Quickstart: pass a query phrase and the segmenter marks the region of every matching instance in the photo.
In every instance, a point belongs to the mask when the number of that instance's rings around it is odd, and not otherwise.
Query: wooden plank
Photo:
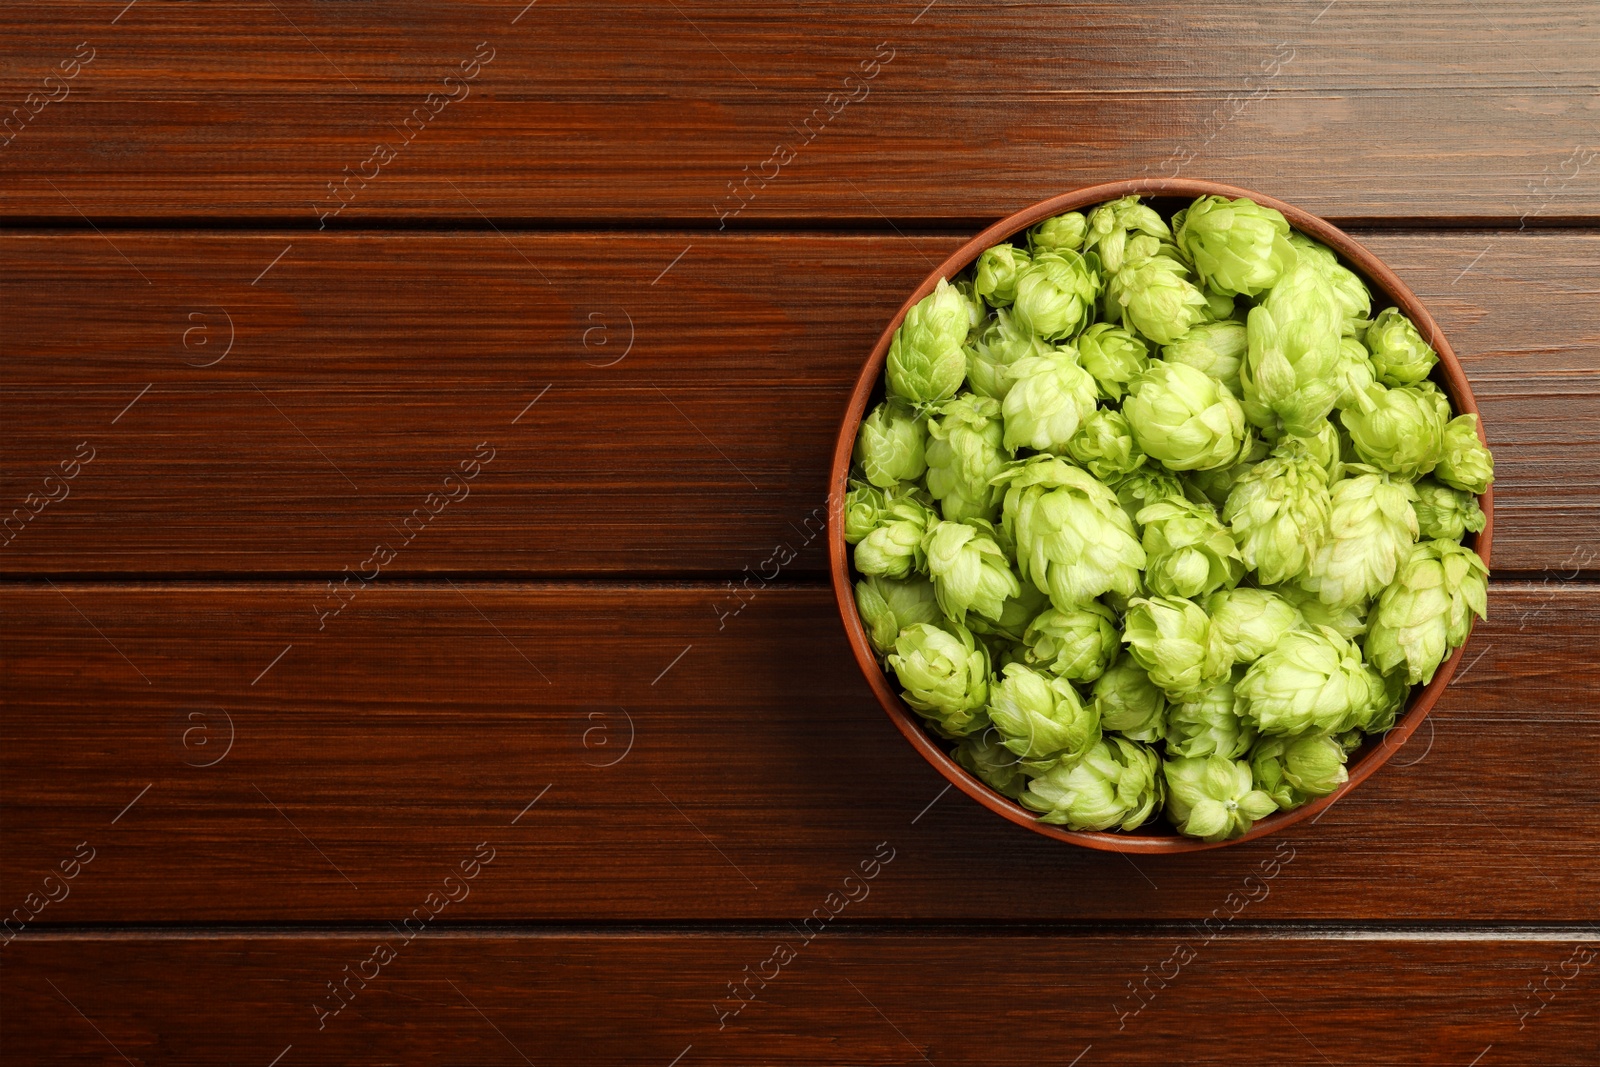
[[[26,217],[248,215],[312,222],[336,205],[327,184],[361,171],[340,221],[402,216],[676,219],[712,226],[740,204],[727,187],[763,173],[741,220],[992,217],[1078,184],[1177,170],[1259,188],[1338,218],[1593,218],[1600,214],[1591,101],[1599,53],[1591,10],[1575,0],[1525,9],[1455,0],[1410,11],[1312,3],[1234,10],[1178,4],[903,4],[869,7],[832,3],[744,11],[708,4],[462,4],[442,26],[433,8],[411,0],[382,10],[329,4],[137,5],[126,11],[25,3],[8,6],[0,26],[15,58],[0,73],[0,116],[13,119],[0,159],[8,193],[0,212]]]
[[[859,364],[906,291],[957,243],[954,237],[446,234],[348,236],[123,233],[0,238],[8,277],[0,504],[17,509],[29,495],[71,494],[41,511],[0,552],[0,569],[13,574],[334,574],[358,567],[381,541],[397,553],[388,574],[718,575],[756,566],[821,508],[833,438]],[[1363,233],[1428,303],[1465,361],[1498,459],[1496,567],[1515,570],[1570,567],[1576,551],[1600,557],[1598,318],[1589,300],[1600,242],[1596,234]],[[484,441],[495,457],[435,522],[406,521]],[[69,485],[44,481],[87,442],[95,457]],[[804,552],[792,573],[820,573],[821,552]]]
[[[96,80],[74,91],[133,94],[159,83],[181,93],[295,94],[332,89],[369,96],[422,90],[452,45],[470,50],[485,36],[506,38],[507,49],[488,68],[538,83],[551,94],[639,96],[659,93],[662,83],[676,78],[711,91],[749,90],[734,62],[764,94],[831,85],[829,72],[853,68],[863,47],[892,35],[904,36],[908,51],[927,58],[914,83],[893,88],[943,91],[993,80],[996,62],[1006,62],[1009,88],[1059,90],[1064,66],[1085,87],[1214,89],[1229,72],[1256,69],[1263,47],[1304,34],[1317,47],[1298,51],[1275,80],[1304,88],[1480,85],[1513,88],[1537,85],[1587,88],[1599,39],[1588,6],[1578,0],[1556,0],[1537,9],[1474,7],[1470,0],[1446,0],[1416,8],[1378,8],[1363,4],[1192,7],[1172,0],[1153,0],[1135,10],[1118,3],[958,2],[864,6],[835,2],[773,4],[759,12],[692,0],[671,7],[635,0],[594,7],[563,0],[541,0],[536,10],[502,0],[468,0],[453,6],[447,24],[419,0],[397,0],[380,9],[331,7],[302,0],[238,4],[228,17],[203,5],[156,5],[128,10],[19,0],[0,14],[10,62],[0,74],[0,89],[25,91],[79,41],[92,36],[114,61],[92,70]],[[192,41],[203,34],[213,46],[196,51]]]
[[[1509,1064],[1588,1067],[1600,1042],[1595,941],[1570,934],[1464,937],[1219,937],[1209,942],[1192,932],[1051,937],[1012,933],[855,935],[843,919],[805,941],[790,927],[730,934],[431,933],[407,943],[388,929],[357,933],[127,935],[20,942],[10,947],[0,986],[15,1020],[6,1043],[13,1062],[239,1063],[243,1064],[578,1063],[600,1065],[1021,1063],[1233,1065],[1245,1061],[1293,1065]],[[729,989],[747,980],[738,1003]]]
[[[6,714],[0,750],[7,829],[3,892],[15,905],[83,842],[97,853],[64,902],[41,911],[37,923],[398,920],[473,845],[488,840],[504,859],[456,918],[479,920],[776,920],[800,918],[880,840],[902,855],[859,917],[934,920],[1202,920],[1224,904],[1278,840],[1159,860],[1082,851],[1013,827],[956,794],[894,732],[852,663],[830,592],[818,587],[753,587],[743,612],[718,620],[738,603],[718,587],[392,583],[385,579],[360,592],[319,631],[316,612],[330,601],[322,584],[21,587],[5,591]],[[1250,919],[1561,921],[1600,912],[1600,871],[1591,860],[1600,824],[1600,786],[1583,769],[1600,749],[1600,715],[1589,696],[1600,682],[1600,601],[1592,584],[1498,584],[1459,675],[1414,746],[1320,819],[1283,836],[1299,856]]]

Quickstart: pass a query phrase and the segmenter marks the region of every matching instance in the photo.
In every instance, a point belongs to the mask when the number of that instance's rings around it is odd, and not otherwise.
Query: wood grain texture
[[[735,206],[728,185],[766,173],[739,219],[969,218],[1001,215],[1068,187],[1177,169],[1274,193],[1334,218],[1592,219],[1600,215],[1600,183],[1594,182],[1596,38],[1589,6],[1572,2],[1506,9],[1457,0],[1407,11],[1311,2],[1265,8],[1154,4],[809,4],[747,11],[703,2],[676,4],[456,4],[448,21],[417,0],[384,7],[293,2],[230,7],[145,1],[119,16],[110,5],[13,4],[0,19],[11,60],[0,72],[0,116],[21,110],[0,158],[8,193],[0,212],[30,217],[248,215],[314,222],[344,170],[372,172],[340,219],[371,217],[678,219],[711,226]],[[95,56],[70,82],[44,83],[84,43]],[[493,57],[469,84],[444,85],[483,45]],[[378,142],[393,148],[394,160],[362,168]],[[403,122],[420,106],[432,115],[408,136]],[[1328,166],[1328,144],[1339,145],[1340,166]]]
[[[12,1062],[175,1064],[348,1064],[582,1064],[696,1067],[705,1064],[982,1064],[1036,1062],[1094,1064],[1311,1065],[1522,1064],[1589,1067],[1600,1036],[1594,941],[1485,939],[1460,942],[1398,935],[1391,940],[1158,936],[857,935],[836,926],[805,942],[789,927],[727,935],[425,935],[407,944],[393,934],[170,937],[139,936],[22,942],[10,947],[0,987],[15,1018],[6,1042]],[[760,972],[775,977],[751,980],[737,1016],[728,986]],[[1549,978],[1547,1002],[1536,1016],[1529,987]],[[345,982],[346,1007],[325,1017],[337,982]],[[393,957],[380,969],[371,961],[378,943],[391,946]],[[1143,1009],[1127,986],[1150,977]]]
[[[1600,602],[1589,584],[1497,584],[1457,680],[1405,752],[1316,822],[1260,842],[1167,860],[1089,853],[1015,828],[952,792],[892,729],[851,661],[829,590],[754,586],[742,613],[717,621],[738,602],[713,586],[513,586],[489,583],[407,585],[380,579],[317,630],[320,585],[31,586],[6,591],[6,718],[0,752],[7,820],[3,898],[17,904],[82,841],[98,852],[64,902],[44,909],[37,923],[397,920],[479,841],[500,850],[495,873],[450,920],[798,920],[882,840],[902,854],[857,918],[947,920],[1204,920],[1285,840],[1300,856],[1249,914],[1254,919],[1548,921],[1600,912],[1600,872],[1591,861],[1600,823],[1600,786],[1581,770],[1600,749],[1600,716],[1588,696],[1600,682]]]
[[[335,574],[360,565],[380,541],[398,551],[387,574],[732,575],[755,568],[824,506],[827,462],[853,379],[882,326],[915,283],[959,242],[951,237],[462,234],[358,236],[120,233],[100,235],[13,235],[0,240],[8,282],[0,498],[7,514],[31,494],[71,494],[43,509],[0,550],[0,571],[13,574]],[[1497,458],[1495,565],[1508,570],[1566,569],[1599,558],[1600,316],[1591,295],[1600,239],[1592,234],[1365,233],[1358,235],[1418,291],[1452,341],[1472,381]],[[482,441],[495,451],[469,490],[421,531],[411,517]],[[96,457],[64,488],[44,481],[87,440]],[[805,552],[791,573],[821,573],[821,553]]]
[[[665,86],[717,91],[750,88],[731,63],[737,62],[762,93],[829,87],[828,72],[852,68],[862,48],[898,31],[931,59],[914,88],[945,91],[993,82],[996,62],[1005,63],[1008,88],[1058,90],[1064,74],[1088,86],[1113,89],[1216,88],[1229,72],[1254,70],[1263,44],[1304,33],[1314,44],[1283,69],[1277,80],[1298,87],[1457,87],[1464,80],[1486,87],[1589,86],[1599,40],[1589,7],[1578,0],[1554,0],[1537,8],[1484,8],[1466,0],[1444,0],[1421,7],[1299,3],[1263,7],[1217,4],[1203,10],[1171,0],[1143,4],[944,1],[861,6],[827,0],[770,4],[758,12],[699,0],[675,0],[676,7],[629,0],[594,7],[567,0],[541,0],[534,8],[504,0],[466,0],[452,6],[447,23],[421,0],[397,0],[378,9],[292,0],[242,3],[226,14],[203,5],[146,0],[114,21],[122,6],[56,5],[44,0],[18,0],[0,13],[0,29],[9,45],[0,87],[21,90],[84,37],[103,38],[115,61],[96,71],[95,91],[134,94],[160,82],[179,92],[296,95],[325,88],[369,95],[424,90],[452,44],[471,50],[484,36],[532,34],[538,54],[514,49],[491,65],[533,79],[553,94],[662,95]]]

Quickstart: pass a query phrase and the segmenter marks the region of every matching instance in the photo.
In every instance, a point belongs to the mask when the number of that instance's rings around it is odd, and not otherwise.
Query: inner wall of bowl
[[[1389,733],[1367,738],[1348,760],[1351,781],[1329,797],[1317,798],[1293,812],[1279,812],[1255,823],[1260,831],[1270,832],[1272,825],[1289,816],[1297,816],[1319,802],[1330,802],[1360,782],[1367,775],[1356,773],[1384,743],[1385,739],[1404,727],[1407,733],[1416,725],[1408,721],[1427,687],[1414,687],[1407,699],[1407,706]],[[990,788],[949,757],[954,744],[932,733],[921,716],[897,697],[902,714],[919,726],[924,736],[943,753],[951,773],[956,773],[999,803],[1036,822],[1036,814]],[[1080,832],[1062,831],[1085,837],[1112,837],[1124,840],[1189,840],[1170,827],[1155,823],[1135,831]],[[1387,307],[1400,307],[1400,302],[1383,286],[1334,248],[1341,264],[1359,276],[1373,295],[1372,315]],[[1170,222],[1172,215],[1192,203],[1199,194],[1182,196],[1164,195],[1144,195],[1141,199]],[[1443,371],[1445,364],[1441,359],[1429,377],[1450,396],[1454,408],[1459,412],[1463,406]],[[870,411],[886,397],[886,375],[881,370],[872,387],[865,410]],[[979,248],[969,260],[955,267],[946,276],[947,281],[953,281],[969,270],[984,249]],[[892,690],[899,694],[899,683],[880,655],[876,664]],[[1023,225],[1007,235],[997,237],[988,247],[1008,241],[1018,244],[1030,225]],[[1479,541],[1478,533],[1469,533],[1462,542],[1476,551]],[[847,549],[847,570],[853,581],[859,578],[849,561]],[[1461,649],[1457,649],[1446,662],[1452,664],[1459,658]],[[852,598],[848,608],[860,618]],[[1089,204],[1077,209],[1086,213],[1096,205]],[[852,430],[852,441],[859,428],[859,418]],[[1207,847],[1196,840],[1196,846]],[[1440,675],[1446,672],[1441,664]],[[1258,836],[1255,830],[1249,836]]]

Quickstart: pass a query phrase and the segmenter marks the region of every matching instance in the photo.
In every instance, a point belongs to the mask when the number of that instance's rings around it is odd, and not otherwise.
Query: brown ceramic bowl
[[[998,815],[1046,836],[1096,849],[1134,853],[1177,853],[1209,849],[1259,838],[1315,817],[1374,773],[1413,733],[1450,682],[1466,647],[1456,649],[1425,688],[1415,693],[1392,729],[1380,739],[1371,739],[1350,758],[1346,785],[1291,812],[1281,812],[1255,823],[1248,833],[1226,842],[1209,843],[1155,827],[1133,832],[1080,832],[1040,822],[1034,814],[985,785],[952,760],[938,740],[926,732],[919,717],[904,704],[868,642],[855,602],[843,526],[844,498],[857,429],[869,405],[883,391],[880,384],[890,340],[909,309],[935,288],[940,278],[953,279],[988,248],[1049,217],[1135,193],[1147,197],[1164,215],[1202,195],[1245,197],[1280,211],[1293,227],[1335,249],[1346,266],[1365,278],[1373,292],[1375,309],[1394,303],[1416,324],[1437,351],[1440,359],[1432,377],[1448,394],[1457,413],[1478,413],[1469,383],[1450,346],[1425,307],[1401,280],[1370,251],[1324,220],[1278,200],[1251,191],[1202,180],[1176,179],[1137,179],[1088,187],[1039,202],[993,225],[966,243],[917,286],[886,326],[861,371],[841,428],[832,464],[829,501],[829,546],[832,580],[848,637],[861,669],[889,717],[914,748],[958,789]],[[1479,499],[1487,520],[1484,531],[1466,540],[1488,564],[1493,526],[1492,489]]]

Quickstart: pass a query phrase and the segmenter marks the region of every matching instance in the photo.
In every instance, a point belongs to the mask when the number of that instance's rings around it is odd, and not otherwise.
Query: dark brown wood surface
[[[1585,1065],[1598,1062],[1600,761],[1600,313],[1600,25],[1592,3],[1036,3],[732,6],[689,0],[215,4],[26,1],[0,11],[0,1063],[351,1064],[1062,1063]],[[824,576],[819,528],[833,435],[859,364],[906,292],[970,233],[1029,202],[1090,182],[1179,173],[1257,188],[1346,225],[1418,292],[1462,356],[1497,456],[1495,583],[1457,679],[1407,750],[1313,825],[1246,846],[1160,860],[1079,851],[1012,827],[953,792],[893,731],[852,662]],[[729,984],[767,971],[780,943],[796,954],[738,1014]],[[374,979],[366,969],[380,941],[397,952]]]
[[[1589,1067],[1600,1035],[1600,1014],[1593,1012],[1596,951],[1580,931],[1535,930],[1478,940],[1426,934],[1239,929],[1213,937],[1192,929],[1137,933],[974,931],[861,933],[844,927],[842,916],[806,941],[788,923],[741,932],[425,933],[408,942],[387,928],[335,934],[87,934],[14,945],[0,984],[10,1014],[28,1020],[8,1035],[8,1057],[30,1062],[169,1064],[372,1063],[639,1065],[1025,1063],[1232,1065],[1263,1062],[1293,1067],[1500,1064]],[[496,859],[477,880],[515,876]],[[746,981],[742,1011],[728,986]],[[873,908],[878,895],[871,891],[856,907]],[[896,877],[897,858],[876,879]]]
[[[317,629],[323,585],[108,587],[65,584],[10,593],[8,713],[0,760],[8,786],[7,880],[40,879],[82,839],[104,854],[64,904],[40,922],[353,921],[403,911],[460,849],[490,838],[517,873],[473,900],[474,919],[779,919],[799,915],[875,841],[890,839],[905,856],[882,892],[884,915],[923,920],[1201,920],[1276,846],[1277,838],[1185,857],[1131,859],[1070,848],[1007,825],[952,790],[904,745],[855,669],[826,588],[751,588],[748,607],[717,586],[514,586],[497,583],[397,584],[380,579]],[[1531,921],[1600,913],[1600,782],[1558,769],[1600,746],[1600,612],[1590,584],[1545,583],[1498,583],[1457,680],[1406,752],[1336,807],[1288,834],[1302,858],[1252,917],[1276,919]]]
[[[407,543],[386,573],[729,575],[757,566],[825,505],[826,466],[859,363],[908,290],[957,243],[950,237],[461,234],[331,236],[118,233],[113,251],[101,235],[15,235],[0,240],[0,259],[11,273],[1,503],[13,508],[85,440],[96,453],[63,502],[49,506],[0,552],[0,571],[13,573],[332,574],[360,565],[485,440],[496,456],[460,499]],[[1600,556],[1600,488],[1591,458],[1600,448],[1600,306],[1592,299],[1600,242],[1593,234],[1363,231],[1358,236],[1397,270],[1432,309],[1469,373],[1497,459],[1495,565],[1519,572],[1563,567],[1576,549]],[[795,562],[795,573],[821,573],[820,551]]]
[[[1176,169],[1240,184],[1271,175],[1271,193],[1333,218],[1590,220],[1600,213],[1600,187],[1573,152],[1595,146],[1595,22],[1590,4],[1488,5],[1462,0],[1403,10],[1347,2],[1273,5],[958,3],[740,8],[706,2],[586,5],[567,0],[453,5],[448,20],[418,0],[371,8],[300,0],[230,7],[143,1],[118,17],[119,4],[9,5],[0,33],[20,43],[4,71],[5,107],[23,106],[28,93],[57,94],[0,153],[9,213],[54,218],[250,214],[313,224],[337,203],[326,184],[361,173],[336,224],[400,217],[682,220],[713,228],[741,203],[727,187],[760,173],[737,220],[991,219],[1069,187]],[[94,60],[60,88],[41,82],[84,43]],[[478,54],[494,56],[470,82],[443,83]],[[392,161],[364,166],[378,143],[393,149]],[[418,106],[429,113],[418,129],[403,124]]]

